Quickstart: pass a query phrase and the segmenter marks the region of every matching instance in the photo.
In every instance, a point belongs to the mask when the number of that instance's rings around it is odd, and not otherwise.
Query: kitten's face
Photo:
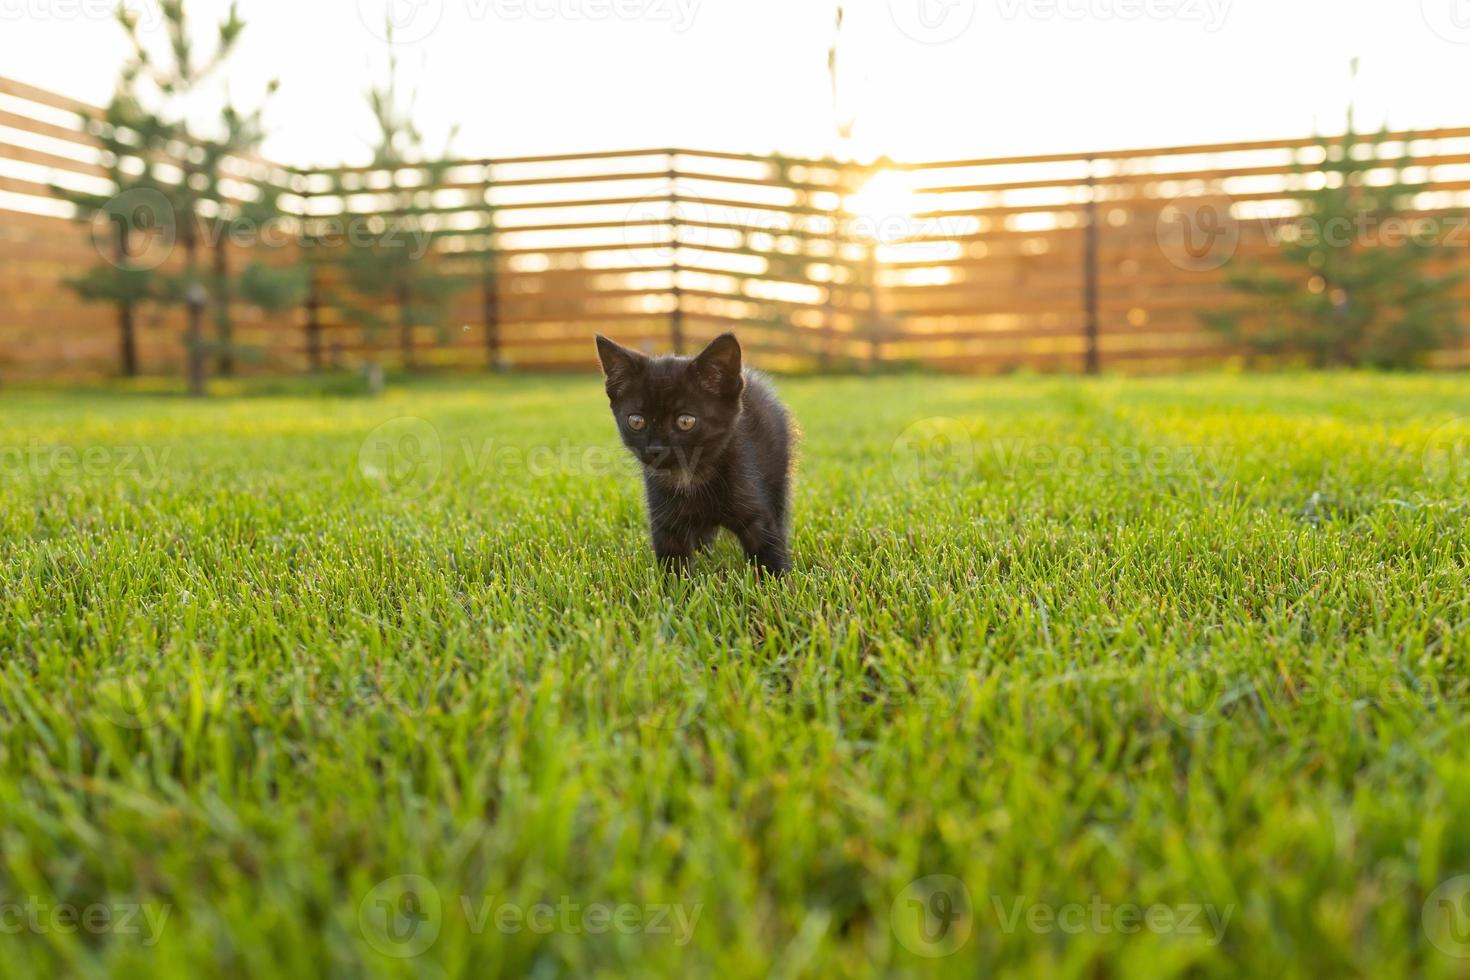
[[[726,334],[695,358],[652,358],[597,337],[612,412],[625,445],[649,473],[678,483],[690,483],[722,456],[738,421],[743,387],[740,346],[733,335]]]

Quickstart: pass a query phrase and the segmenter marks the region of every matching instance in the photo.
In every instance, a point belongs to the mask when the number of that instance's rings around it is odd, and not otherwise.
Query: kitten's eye
[[[628,424],[631,429],[636,432],[640,432],[644,430],[646,426],[646,419],[640,415],[635,414],[628,417]]]
[[[679,429],[686,432],[690,431],[697,425],[697,418],[691,415],[686,414],[678,417],[677,424]]]

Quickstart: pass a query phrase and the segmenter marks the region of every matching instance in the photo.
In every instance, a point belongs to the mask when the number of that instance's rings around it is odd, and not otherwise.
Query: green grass
[[[758,580],[727,536],[686,582],[662,577],[646,545],[640,492],[593,378],[427,382],[372,400],[278,394],[208,401],[118,393],[0,394],[0,972],[7,976],[559,976],[1470,976],[1470,904],[1458,903],[1470,868],[1470,461],[1470,388],[1463,377],[1300,376],[1139,380],[787,379],[778,384],[804,426],[791,577]],[[424,878],[393,921],[402,946],[379,930],[405,875]],[[92,928],[70,928],[57,903],[92,909]]]

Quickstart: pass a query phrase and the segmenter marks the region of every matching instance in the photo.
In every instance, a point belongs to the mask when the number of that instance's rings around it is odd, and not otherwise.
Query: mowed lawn
[[[795,573],[760,581],[727,535],[687,581],[664,578],[650,557],[637,478],[623,458],[596,378],[484,378],[395,386],[381,399],[248,393],[205,401],[134,393],[0,392],[0,974],[7,976],[578,976],[1453,977],[1469,975],[1470,805],[1470,385],[1464,377],[1285,376],[1148,379],[778,379],[805,432],[796,500]]]

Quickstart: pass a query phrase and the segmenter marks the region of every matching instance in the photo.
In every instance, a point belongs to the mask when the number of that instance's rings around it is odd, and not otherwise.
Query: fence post
[[[823,308],[823,333],[819,343],[818,362],[820,370],[827,371],[831,369],[836,335],[836,271],[838,258],[837,253],[838,249],[836,227],[839,220],[838,212],[834,210],[831,216],[833,230],[829,238],[829,278],[826,284]]]
[[[1101,363],[1099,337],[1100,329],[1099,296],[1099,237],[1100,233],[1097,202],[1097,184],[1094,169],[1094,159],[1089,157],[1086,161],[1087,208],[1086,213],[1085,242],[1084,301],[1085,309],[1085,372],[1089,375],[1098,375],[1101,370]]]
[[[667,178],[669,187],[671,250],[671,287],[672,307],[670,317],[671,345],[676,356],[683,354],[684,338],[684,314],[680,281],[679,251],[681,240],[681,225],[679,207],[677,151],[671,148],[668,152],[668,167]]]
[[[870,327],[870,369],[876,371],[882,362],[882,338],[883,324],[879,283],[879,266],[876,243],[871,243],[868,250],[868,280]]]
[[[494,206],[490,199],[493,182],[493,164],[488,160],[484,162],[486,242],[484,255],[482,259],[482,287],[483,313],[488,364],[492,370],[499,368],[501,344],[500,329],[501,323],[497,250]]]
[[[301,174],[302,186],[302,207],[301,214],[300,247],[311,249],[305,259],[308,275],[308,288],[305,301],[307,342],[309,365],[312,373],[320,373],[322,366],[322,343],[320,313],[322,303],[319,267],[316,257],[316,244],[311,241],[310,231],[311,174]]]
[[[187,212],[182,216],[183,222],[180,237],[184,255],[184,297],[186,317],[187,357],[187,372],[191,397],[204,397],[207,393],[207,363],[203,333],[203,314],[209,300],[208,290],[200,280],[199,259],[199,216],[195,202],[191,201]],[[189,187],[196,172],[186,152],[180,186]]]
[[[843,162],[836,171],[836,183],[834,187],[834,202],[828,214],[830,223],[827,240],[829,277],[826,284],[823,321],[824,329],[820,343],[819,366],[823,371],[831,369],[837,334],[836,321],[837,317],[836,300],[838,284],[837,272],[841,256],[841,240],[848,175],[847,164]]]

